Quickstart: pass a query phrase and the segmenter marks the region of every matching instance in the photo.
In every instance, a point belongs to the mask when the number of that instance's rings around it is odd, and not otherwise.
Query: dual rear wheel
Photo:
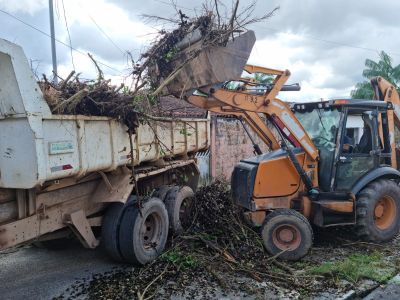
[[[185,211],[186,205],[194,195],[193,191],[188,187],[173,187],[166,190],[163,186],[155,195],[164,198],[152,197],[143,203],[140,209],[135,198],[131,198],[126,204],[120,203],[112,203],[108,208],[104,216],[102,228],[102,244],[107,253],[115,260],[123,262],[127,262],[138,265],[143,265],[153,260],[161,254],[165,247],[167,241],[169,230],[175,234],[177,234],[183,231],[183,224],[188,221],[184,218],[189,215],[181,213]]]

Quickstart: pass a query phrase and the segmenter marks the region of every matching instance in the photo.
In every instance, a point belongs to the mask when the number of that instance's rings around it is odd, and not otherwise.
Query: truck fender
[[[379,178],[396,179],[400,179],[400,172],[397,170],[391,167],[380,167],[369,172],[365,175],[359,180],[357,182],[352,188],[351,191],[354,195],[358,194],[364,187],[373,181]]]

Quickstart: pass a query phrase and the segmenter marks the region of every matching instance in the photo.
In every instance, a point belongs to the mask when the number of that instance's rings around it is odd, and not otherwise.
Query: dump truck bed
[[[127,127],[118,121],[107,117],[72,115],[60,115],[52,114],[43,96],[21,47],[0,39],[0,183],[0,188],[12,188],[27,189],[42,185],[46,181],[59,179],[72,176],[82,177],[91,172],[116,170],[119,166],[132,164],[130,140]],[[161,158],[181,156],[207,148],[209,143],[209,121],[205,119],[181,119],[153,118],[149,117],[142,122],[132,136],[133,164],[138,165],[144,162],[157,160]]]
[[[3,154],[0,159],[0,169],[2,174],[0,182],[0,187],[15,188],[31,188],[49,180],[59,179],[71,176],[82,177],[91,172],[100,171],[112,171],[123,165],[131,164],[131,151],[129,137],[126,126],[115,120],[105,117],[98,117],[53,115],[52,117],[42,119],[42,137],[35,136],[26,119],[13,118],[0,120],[0,146]],[[180,120],[162,119],[154,119],[150,124],[140,124],[136,134],[132,135],[133,153],[134,166],[149,161],[155,161],[161,158],[180,156],[208,148],[209,123],[208,119],[184,119]],[[41,147],[34,147],[37,143]]]

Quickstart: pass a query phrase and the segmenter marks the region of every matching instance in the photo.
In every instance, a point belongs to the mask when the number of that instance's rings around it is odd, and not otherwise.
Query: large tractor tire
[[[357,220],[356,225],[356,230],[357,236],[361,239],[374,242],[383,242],[391,240],[398,234],[400,227],[400,219],[399,215],[400,211],[400,188],[394,181],[387,179],[380,179],[369,184],[358,194],[356,202],[356,216]]]
[[[277,209],[267,215],[261,230],[261,234],[264,246],[269,254],[274,255],[281,253],[279,256],[280,259],[293,261],[298,260],[305,256],[309,251],[312,246],[313,240],[313,233],[312,228],[308,220],[303,215],[296,211],[291,209]]]
[[[191,213],[193,206],[193,201],[194,193],[192,189],[188,186],[180,187],[176,186],[170,189],[165,199],[165,203],[168,213],[170,225],[170,228],[173,234],[178,235],[180,234],[191,225]]]
[[[150,262],[160,255],[164,249],[167,241],[169,225],[168,214],[164,204],[160,199],[153,197],[143,203],[143,207],[139,210],[137,203],[133,202],[128,203],[125,207],[121,218],[119,232],[119,246],[122,257],[125,261],[138,265],[143,265]]]
[[[119,246],[119,232],[120,222],[124,206],[124,204],[119,202],[111,203],[108,207],[106,212],[103,218],[102,227],[101,239],[101,243],[107,254],[113,259],[120,262],[124,260],[123,259],[120,253]]]

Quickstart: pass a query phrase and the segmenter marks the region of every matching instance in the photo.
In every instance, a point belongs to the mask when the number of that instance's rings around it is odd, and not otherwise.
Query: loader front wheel
[[[400,210],[400,187],[393,181],[386,179],[382,179],[371,183],[364,188],[359,194],[357,198],[356,205],[357,222],[356,227],[357,236],[361,239],[374,242],[383,242],[388,241],[395,237],[399,231],[400,227],[400,220],[399,216]]]
[[[296,211],[291,209],[278,209],[268,214],[262,227],[261,233],[264,246],[269,254],[276,255],[281,259],[295,261],[305,256],[309,251],[312,245],[313,239],[313,232],[310,223],[303,215]]]
[[[139,209],[136,202],[131,202],[126,205],[123,212],[120,223],[119,236],[119,244],[121,255],[125,261],[138,265],[143,265],[150,262],[160,255],[164,249],[167,241],[169,224],[168,214],[164,204],[159,198],[152,197],[148,201],[144,202],[141,208]]]

